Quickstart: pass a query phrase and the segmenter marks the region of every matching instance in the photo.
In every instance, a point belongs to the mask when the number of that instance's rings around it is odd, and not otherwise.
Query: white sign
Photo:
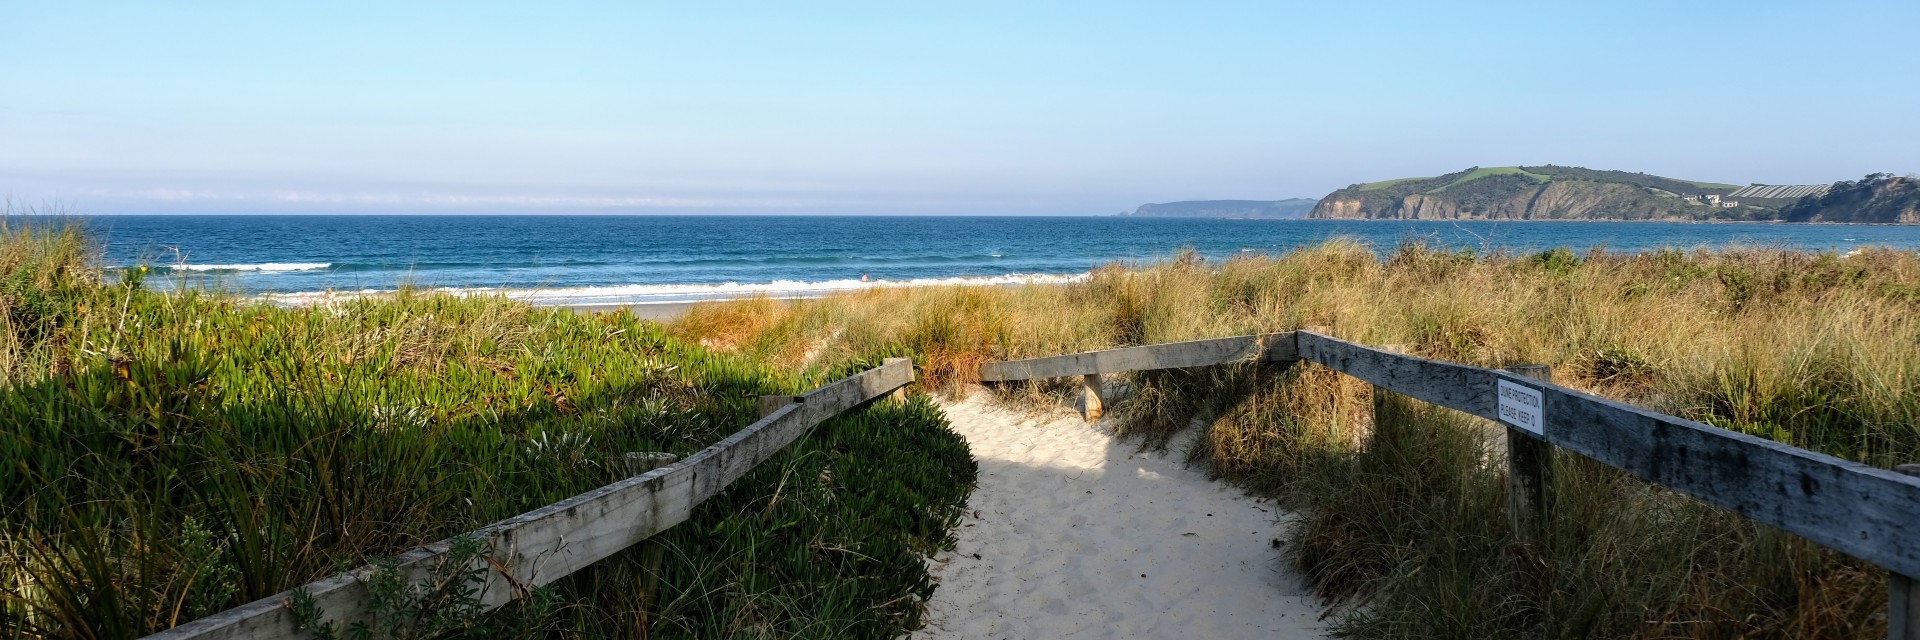
[[[1539,390],[1502,380],[1497,380],[1498,414],[1501,421],[1544,438],[1543,421],[1543,395]]]

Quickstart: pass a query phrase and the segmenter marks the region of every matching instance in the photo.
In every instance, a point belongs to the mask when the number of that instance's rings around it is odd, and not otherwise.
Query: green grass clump
[[[49,358],[53,350],[46,348],[48,340],[55,340],[58,327],[76,311],[70,301],[77,297],[76,293],[98,285],[98,272],[90,268],[96,249],[77,228],[69,226],[39,226],[24,224],[6,216],[0,216],[0,386],[18,379],[31,379],[60,364]]]
[[[560,500],[625,477],[623,453],[657,451],[688,455],[755,420],[755,396],[796,392],[827,380],[824,371],[803,377],[685,343],[628,314],[587,315],[488,299],[403,294],[318,307],[282,308],[191,289],[173,295],[150,292],[137,271],[102,280],[84,236],[74,226],[0,226],[0,371],[8,375],[0,386],[0,636],[131,639]],[[928,588],[921,555],[950,541],[946,532],[971,486],[971,461],[957,435],[922,401],[910,408],[878,408],[831,421],[724,493],[654,545],[658,561],[631,550],[563,581],[552,607],[506,612],[532,621],[494,627],[567,637],[749,637],[765,629],[793,630],[802,637],[890,637],[914,624]],[[739,594],[689,576],[720,576],[776,603],[730,626],[710,626],[705,612],[725,610]],[[822,559],[851,548],[861,559],[803,571],[773,561],[800,557],[796,539],[824,545]],[[745,518],[732,507],[770,496],[762,518]]]
[[[920,626],[924,602],[935,586],[924,569],[923,558],[954,544],[952,535],[977,473],[964,441],[948,429],[940,410],[923,394],[907,404],[881,403],[866,413],[839,418],[740,481],[756,490],[732,491],[701,506],[704,517],[667,531],[659,542],[674,559],[659,579],[664,596],[651,625],[660,636],[716,638],[889,637]],[[614,594],[599,601],[598,611],[621,611],[626,598]],[[599,621],[586,619],[580,628],[593,628]],[[884,460],[891,466],[876,469],[874,460]]]

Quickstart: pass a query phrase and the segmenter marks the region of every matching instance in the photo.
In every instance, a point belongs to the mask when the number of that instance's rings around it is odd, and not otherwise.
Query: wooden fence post
[[[1510,523],[1516,539],[1535,544],[1543,541],[1550,497],[1546,494],[1551,475],[1552,445],[1514,426],[1505,425],[1506,437]],[[1551,368],[1547,365],[1516,365],[1504,369],[1527,378],[1551,382]]]
[[[1102,384],[1099,374],[1084,374],[1082,380],[1082,387],[1085,419],[1089,422],[1096,422],[1103,416],[1102,391]]]
[[[640,550],[643,568],[643,575],[639,597],[640,603],[639,610],[643,618],[650,609],[648,605],[656,593],[664,557],[664,549],[657,540],[643,540],[636,545]],[[635,477],[677,462],[680,458],[677,454],[656,452],[627,452],[624,457],[629,477]]]
[[[904,405],[909,402],[911,384],[903,384],[884,396],[885,401],[893,404]],[[906,361],[905,366],[909,372],[908,381],[910,383],[918,379],[917,372],[909,358],[884,358],[882,366],[892,365],[899,361]]]
[[[1373,428],[1372,437],[1379,438],[1383,428],[1381,418],[1384,412],[1383,407],[1388,397],[1397,394],[1385,387],[1376,385],[1371,387],[1371,395]],[[1408,344],[1389,344],[1378,347],[1380,350],[1398,354],[1404,354],[1411,350]]]
[[[1888,637],[1892,640],[1920,640],[1920,589],[1916,589],[1916,578],[1893,571],[1889,571],[1888,584],[1889,605],[1888,612]],[[1920,464],[1901,464],[1894,467],[1894,471],[1911,476],[1920,476]]]

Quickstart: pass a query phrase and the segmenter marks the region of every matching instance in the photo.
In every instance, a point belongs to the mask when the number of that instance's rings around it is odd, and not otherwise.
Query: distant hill
[[[1432,178],[1407,178],[1352,185],[1322,198],[1308,217],[1319,219],[1499,219],[1522,220],[1740,220],[1773,219],[1777,209],[1751,202],[1723,208],[1717,201],[1742,187],[1736,185],[1684,180],[1638,173],[1546,165],[1484,168],[1476,167]]]
[[[1920,223],[1920,180],[1912,176],[1902,177],[1884,173],[1869,174],[1861,180],[1836,182],[1824,191],[1803,197],[1778,211],[1780,218],[1789,222],[1823,222],[1911,224]]]
[[[1279,201],[1227,200],[1188,201],[1141,205],[1133,212],[1120,215],[1135,217],[1229,218],[1301,219],[1305,217],[1315,206],[1318,200],[1303,198],[1293,198]]]

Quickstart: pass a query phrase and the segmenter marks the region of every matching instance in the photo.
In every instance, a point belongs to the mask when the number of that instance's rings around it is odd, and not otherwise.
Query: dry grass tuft
[[[87,240],[82,229],[61,219],[57,213],[15,209],[9,202],[0,211],[0,388],[12,382],[65,371],[67,362],[52,355],[59,352],[65,338],[56,330],[64,319],[86,311],[83,305],[72,305],[70,292],[99,284],[97,247]]]

